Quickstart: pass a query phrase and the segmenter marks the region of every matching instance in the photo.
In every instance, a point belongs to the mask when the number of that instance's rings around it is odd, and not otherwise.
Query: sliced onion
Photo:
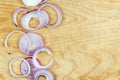
[[[24,29],[29,30],[36,30],[45,26],[48,24],[49,20],[48,14],[43,10],[40,10],[38,13],[35,9],[34,11],[32,11],[23,15],[21,19],[21,23]],[[37,27],[33,28],[30,27],[29,24],[31,18],[35,18],[39,20],[40,23]]]
[[[11,60],[9,64],[9,70],[11,74],[11,75],[17,78],[27,77],[30,73],[30,66],[28,62],[23,58],[15,58]],[[17,74],[13,72],[12,68],[12,64],[17,60],[21,60],[24,61],[27,66],[27,73],[26,74],[22,74],[21,76],[21,74]]]
[[[37,5],[45,3],[47,0],[22,0],[23,3],[27,6],[37,6]]]
[[[32,57],[27,57],[29,58],[25,58],[26,62],[27,60],[30,65],[31,70],[29,75],[26,77],[32,79],[34,75],[33,76],[34,72],[35,72],[39,69],[36,69],[32,62]],[[24,60],[23,62],[22,60],[22,62],[20,66],[21,72],[24,76],[27,72],[28,73],[27,65]],[[37,58],[37,62],[40,64],[41,64],[39,60]]]
[[[14,33],[20,33],[24,35],[28,42],[28,48],[32,47],[31,46],[31,43],[29,38],[28,37],[23,31],[18,30],[14,30],[10,32],[7,36],[4,42],[5,47],[8,47],[7,43],[10,36]],[[26,53],[27,54],[29,54],[29,50],[30,52],[29,48]]]
[[[42,0],[42,1],[39,5],[46,3],[48,0]]]
[[[17,27],[18,25],[17,20],[17,16],[19,12],[24,11],[28,11],[28,9],[23,7],[16,9],[13,14],[13,19],[12,17],[14,25]]]
[[[28,47],[28,43],[29,44],[26,39],[25,35],[22,36],[19,42],[19,47],[22,52],[26,54],[29,49],[29,54],[26,55],[33,55],[33,54],[36,50],[41,48],[44,47],[44,43],[42,37],[36,33],[30,32],[29,32],[25,34],[28,36],[28,37],[31,43],[31,47]]]
[[[51,72],[50,72],[46,70],[41,70],[37,71],[34,75],[34,80],[38,80],[40,76],[44,76],[46,79],[47,80],[54,80],[54,78]]]
[[[34,52],[32,62],[33,60],[33,65],[37,67],[36,68],[42,69],[46,69],[50,68],[53,64],[53,59],[50,61],[48,65],[44,66],[40,65],[37,61],[36,58],[39,52],[41,52],[45,51],[50,55],[52,55],[52,51],[51,53],[50,49],[46,48],[41,48],[43,49],[39,49]]]
[[[45,12],[41,13],[41,11],[38,11],[36,10],[38,18],[41,18],[42,24],[43,22],[42,27],[39,28],[41,28],[46,26],[49,22],[49,17],[46,11],[42,10]]]
[[[46,6],[50,6],[50,7],[54,8],[58,15],[58,19],[55,24],[51,25],[45,25],[49,28],[54,28],[60,25],[62,21],[62,17],[63,19],[62,15],[62,11],[55,5],[51,3],[47,3],[40,5],[40,6],[38,10],[39,11],[41,11],[42,8]]]

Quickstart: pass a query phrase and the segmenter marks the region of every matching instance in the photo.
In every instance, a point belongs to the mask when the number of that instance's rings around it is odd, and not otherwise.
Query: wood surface
[[[48,56],[47,54],[43,53],[44,54],[39,54],[39,58],[44,66],[46,64],[51,60],[49,59],[53,58],[55,63],[54,64],[49,70],[50,71],[54,74],[55,79],[53,80],[120,80],[120,0],[49,0],[49,2],[53,3],[59,6],[63,13],[63,20],[62,24],[58,27],[53,29],[45,28],[40,29],[36,31],[33,31],[39,34],[43,37],[45,42],[45,46],[50,48],[53,52],[53,56]],[[22,0],[0,0],[0,80],[27,80],[29,79],[22,78],[18,79],[11,76],[8,69],[8,65],[10,60],[15,57],[29,57],[25,55],[19,50],[18,44],[19,40],[22,35],[18,33],[12,35],[9,40],[8,43],[10,47],[9,48],[5,48],[3,44],[6,36],[10,31],[15,30],[21,30],[25,32],[28,32],[22,28],[22,26],[17,27],[17,28],[13,25],[12,20],[12,14],[14,10],[20,7],[26,7],[21,1]],[[48,7],[44,9],[49,13],[51,19],[50,23],[54,23],[56,19],[57,15],[56,14],[52,9]],[[19,65],[20,64],[16,63],[13,68],[15,68],[16,72],[19,72]],[[31,10],[36,8],[38,7],[27,7]],[[32,21],[31,25],[32,24],[36,23],[36,21]],[[23,13],[20,13],[19,15],[19,19],[20,17]],[[39,79],[42,80],[46,80],[44,79]]]

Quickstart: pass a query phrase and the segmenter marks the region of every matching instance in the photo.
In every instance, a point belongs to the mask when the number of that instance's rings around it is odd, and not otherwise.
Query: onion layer
[[[7,36],[4,42],[5,47],[8,47],[7,42],[10,36],[14,33],[20,33],[24,35],[28,42],[28,46],[27,44],[28,48],[32,47],[31,46],[31,43],[29,37],[22,31],[18,30],[14,30],[10,32]],[[26,51],[26,55],[27,53],[28,55],[30,50],[29,49]]]
[[[23,15],[21,19],[21,23],[24,29],[29,30],[29,31],[32,30],[36,30],[45,26],[48,24],[49,20],[48,14],[43,10],[40,10],[38,13],[35,9],[34,11],[29,12]],[[29,22],[31,18],[35,18],[39,20],[40,24],[36,27],[35,28],[31,28],[29,25]]]
[[[29,44],[26,39],[24,35],[22,36],[19,42],[19,47],[22,52],[28,55],[33,55],[33,54],[36,50],[41,48],[45,46],[44,45],[43,40],[41,36],[37,34],[32,32],[29,32],[25,34],[28,36],[28,37],[31,43],[31,47],[28,47],[28,43]],[[27,54],[27,52],[29,49],[29,54]]]
[[[28,9],[23,7],[16,9],[13,14],[13,17],[12,17],[14,25],[17,27],[18,26],[17,19],[16,19],[19,12],[24,11],[28,11]]]
[[[16,77],[17,78],[27,77],[30,73],[30,66],[28,62],[23,58],[15,58],[11,60],[9,64],[9,70],[12,76]],[[28,72],[27,73],[22,75],[14,73],[12,69],[12,65],[16,60],[20,60],[24,61],[27,66],[27,70]]]
[[[38,10],[38,11],[42,10],[42,8],[46,6],[50,6],[50,7],[54,8],[58,15],[58,19],[55,24],[51,25],[45,25],[49,28],[54,28],[60,25],[62,21],[62,11],[55,5],[51,3],[47,3],[40,5],[40,6]]]
[[[45,66],[41,66],[36,60],[36,58],[39,52],[45,51],[50,55],[52,55],[52,52],[47,48],[43,48],[39,49],[34,52],[32,62],[33,60],[33,65],[37,67],[35,68],[42,69],[47,69],[53,65],[53,58],[49,63],[49,64]]]
[[[38,80],[40,76],[45,76],[46,80],[54,80],[52,73],[46,70],[40,70],[36,72],[34,76],[34,80]]]
[[[33,76],[34,72],[35,72],[39,69],[36,69],[32,62],[32,57],[27,57],[29,58],[25,58],[26,62],[27,60],[30,65],[31,70],[29,75],[26,77],[32,79],[34,75]],[[24,60],[23,62],[22,60],[22,62],[20,66],[21,72],[24,76],[27,72],[28,73],[27,65]],[[41,64],[39,60],[37,58],[37,62],[40,64]]]
[[[39,5],[46,3],[48,0],[42,0],[42,1]]]

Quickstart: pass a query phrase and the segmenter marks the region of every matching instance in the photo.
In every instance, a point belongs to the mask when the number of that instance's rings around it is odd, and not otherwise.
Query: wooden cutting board
[[[51,71],[54,75],[55,79],[53,80],[119,80],[120,78],[120,1],[118,0],[49,0],[49,2],[53,3],[59,6],[63,13],[63,20],[62,24],[58,27],[53,29],[45,28],[40,29],[36,31],[32,31],[39,34],[44,38],[44,42],[45,46],[50,48],[53,52],[53,56],[49,56],[45,53],[41,54],[40,53],[38,57],[43,65],[47,64],[50,60],[52,57],[54,60],[54,65],[48,70]],[[8,69],[9,62],[12,58],[17,57],[28,57],[19,50],[18,44],[19,40],[22,35],[18,33],[14,34],[10,37],[8,42],[9,48],[5,48],[3,43],[6,36],[10,31],[15,30],[21,30],[25,32],[28,32],[22,28],[22,26],[17,27],[17,28],[13,25],[12,20],[12,14],[14,10],[20,7],[26,7],[21,1],[22,0],[0,0],[0,80],[28,80],[24,78],[22,78],[18,79],[11,76]],[[50,23],[54,23],[56,19],[57,15],[56,14],[52,9],[48,7],[44,9],[49,13],[51,19]],[[13,69],[14,67],[15,72],[19,72],[19,64],[15,63]],[[18,14],[18,22],[20,17],[21,17],[23,13]],[[36,8],[38,7],[27,7],[31,10]],[[37,22],[34,19],[31,24],[32,25]],[[46,80],[41,78],[40,80]]]

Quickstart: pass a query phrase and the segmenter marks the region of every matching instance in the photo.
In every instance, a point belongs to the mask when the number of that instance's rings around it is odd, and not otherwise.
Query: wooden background
[[[45,46],[50,48],[53,52],[53,56],[52,57],[47,55],[48,54],[39,54],[39,58],[41,61],[43,65],[47,64],[51,58],[54,58],[55,63],[54,64],[50,69],[50,71],[54,74],[55,78],[55,80],[120,80],[120,0],[49,0],[49,2],[54,3],[60,7],[64,14],[62,23],[59,27],[52,29],[45,28],[35,31],[33,31],[38,33],[43,37],[45,42]],[[8,65],[10,60],[15,57],[28,57],[22,53],[19,49],[18,46],[18,42],[20,38],[22,35],[18,33],[12,35],[8,42],[8,43],[10,47],[9,48],[5,48],[3,44],[5,38],[8,33],[13,30],[21,30],[27,32],[26,30],[25,30],[20,26],[17,28],[13,25],[11,16],[14,10],[20,7],[24,7],[23,3],[19,0],[0,0],[0,80],[28,80],[26,79],[17,79],[11,76],[8,70]],[[50,15],[51,20],[50,24],[51,23],[55,22],[56,18],[56,13],[50,8],[45,8],[45,9]],[[19,72],[19,64],[16,63],[15,68],[16,72]],[[38,8],[36,7],[26,7],[32,10],[33,9]],[[33,24],[37,21],[32,21],[31,25],[32,24]],[[20,19],[20,17],[22,13],[18,15]]]

